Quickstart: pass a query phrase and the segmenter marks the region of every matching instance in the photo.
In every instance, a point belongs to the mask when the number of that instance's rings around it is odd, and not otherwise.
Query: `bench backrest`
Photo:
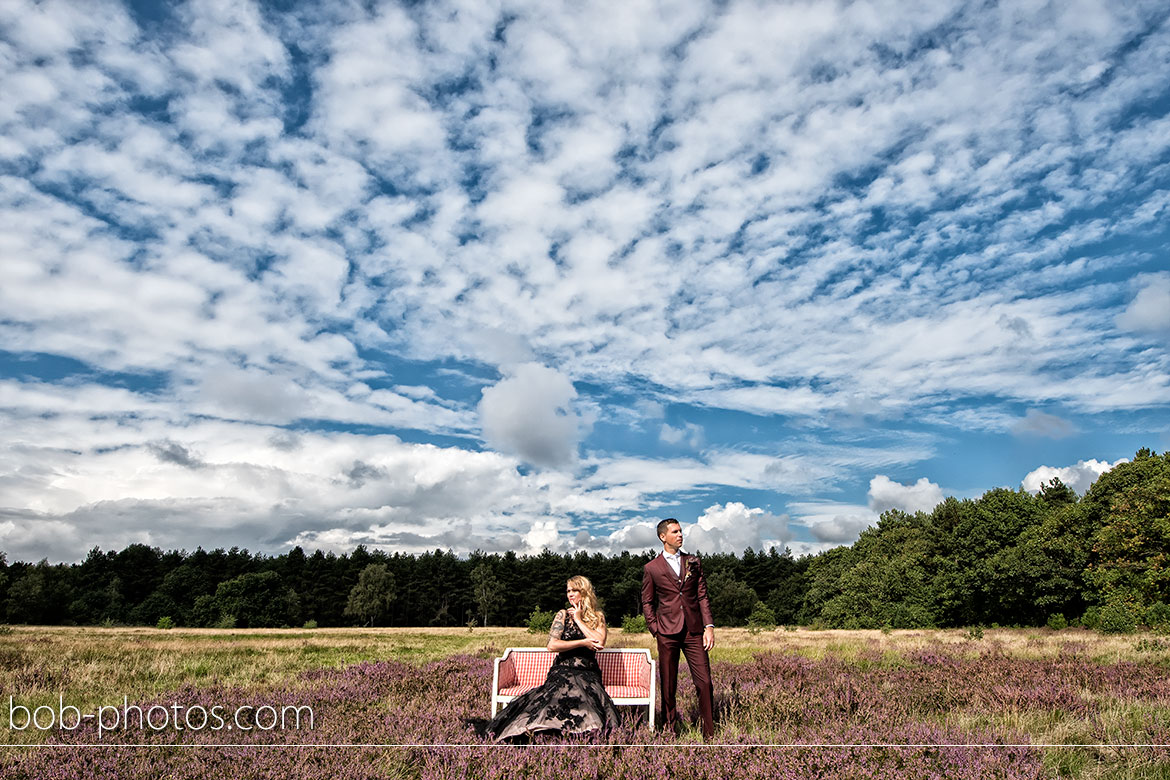
[[[542,685],[557,654],[544,649],[536,648],[509,648],[500,666],[498,686],[502,689],[515,686],[534,687]],[[649,687],[651,672],[648,653],[642,650],[624,651],[620,649],[611,649],[596,652],[604,686],[628,686]]]
[[[546,650],[513,650],[509,656],[515,673],[515,678],[509,685],[520,685],[535,687],[543,684],[555,658],[555,654]],[[501,685],[505,684],[501,680]]]
[[[648,656],[643,652],[602,651],[597,653],[597,658],[602,674],[603,684],[618,686],[632,686],[649,687],[651,668],[648,662]]]

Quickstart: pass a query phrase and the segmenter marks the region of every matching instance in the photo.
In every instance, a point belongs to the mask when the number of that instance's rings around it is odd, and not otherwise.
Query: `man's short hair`
[[[676,525],[681,525],[677,519],[673,518],[667,518],[657,523],[656,532],[660,539],[666,531],[669,525],[675,524]]]

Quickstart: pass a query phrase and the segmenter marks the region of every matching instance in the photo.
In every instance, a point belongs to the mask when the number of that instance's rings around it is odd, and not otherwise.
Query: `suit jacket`
[[[651,633],[656,636],[660,633],[675,634],[685,630],[689,633],[701,633],[706,625],[713,624],[705,579],[702,572],[700,560],[697,556],[683,553],[680,560],[680,571],[683,577],[676,576],[670,565],[661,554],[646,564],[644,568],[642,588],[642,609]]]

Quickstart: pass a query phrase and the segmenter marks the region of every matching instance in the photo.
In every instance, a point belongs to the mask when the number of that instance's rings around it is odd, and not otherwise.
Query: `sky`
[[[329,2],[6,0],[0,4],[0,548],[10,560],[68,561],[134,543],[184,550],[237,546],[274,555],[291,549],[484,552],[639,551],[655,547],[654,522],[678,516],[693,552],[789,547],[798,556],[850,543],[885,510],[927,511],[946,496],[975,497],[994,487],[1032,490],[1056,476],[1083,494],[1096,476],[1144,447],[1170,450],[1170,11],[1164,2],[1054,2],[549,2]]]

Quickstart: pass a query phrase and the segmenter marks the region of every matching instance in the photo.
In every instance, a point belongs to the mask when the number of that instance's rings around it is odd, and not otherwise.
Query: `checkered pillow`
[[[607,690],[611,690],[611,695],[621,697],[636,697],[648,695],[650,685],[649,674],[649,666],[644,655],[640,653],[601,652],[597,656]],[[624,691],[619,694],[612,691],[620,687]],[[635,689],[636,693],[628,692]]]
[[[547,651],[537,652],[513,652],[510,657],[514,661],[516,672],[516,682],[515,686],[523,691],[543,684],[555,658],[555,654]]]

